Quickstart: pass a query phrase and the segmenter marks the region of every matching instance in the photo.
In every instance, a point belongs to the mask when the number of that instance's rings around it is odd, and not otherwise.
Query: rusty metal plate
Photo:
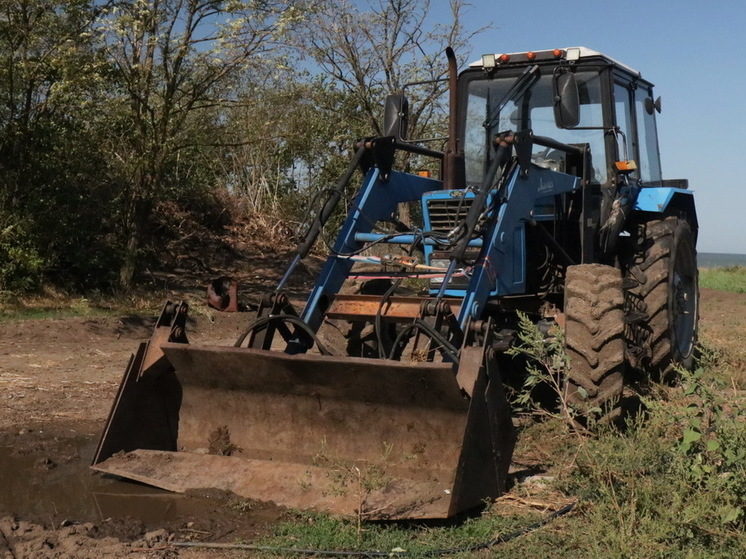
[[[510,455],[495,463],[501,453],[495,444],[503,439],[510,442],[509,433],[490,419],[494,413],[510,414],[504,398],[491,398],[488,386],[500,386],[499,375],[495,370],[489,383],[480,359],[465,359],[458,378],[469,378],[473,399],[465,397],[451,363],[408,362],[305,354],[299,355],[249,348],[191,346],[179,343],[164,343],[161,347],[172,368],[150,378],[129,381],[128,400],[119,414],[133,417],[117,422],[116,437],[108,437],[107,452],[95,469],[175,491],[205,488],[225,489],[242,496],[296,508],[307,508],[354,515],[360,507],[368,518],[444,518],[499,495]],[[159,444],[146,434],[167,427],[167,436]]]
[[[388,297],[383,305],[381,305],[381,296],[375,295],[337,294],[334,298],[325,314],[326,318],[357,321],[362,320],[373,320],[380,311],[381,316],[389,320],[401,322],[407,322],[420,316],[422,303],[426,300],[420,297],[394,296]],[[453,313],[458,315],[461,303],[460,299],[447,298],[443,300],[449,304]]]
[[[183,392],[179,421],[178,449],[194,450],[209,448],[209,436],[219,429],[229,430],[231,444],[240,447],[244,456],[309,463],[320,454],[336,459],[376,461],[385,454],[400,461],[414,457],[423,465],[452,470],[457,462],[469,404],[459,388],[450,364],[418,363],[312,355],[289,355],[281,352],[229,347],[198,347],[164,343],[163,350],[174,367]]]
[[[161,347],[173,367],[180,390],[176,452],[161,452],[154,446],[111,457],[95,469],[175,491],[208,487],[226,489],[245,497],[298,508],[310,508],[351,515],[360,507],[360,487],[381,486],[364,494],[365,508],[372,518],[447,517],[453,485],[462,451],[469,401],[459,388],[451,363],[408,363],[395,361],[313,355],[290,355],[275,351],[227,347],[198,347],[164,342]]]
[[[332,464],[323,466],[303,465],[292,462],[252,460],[248,458],[142,450],[117,455],[93,468],[99,471],[118,475],[180,493],[197,488],[211,488],[229,491],[242,497],[270,502],[283,506],[309,510],[328,511],[353,516],[360,510],[364,518],[373,519],[425,518],[441,518],[447,516],[450,499],[450,486],[436,479],[420,481],[397,477],[383,470],[369,471],[363,463],[345,468]]]

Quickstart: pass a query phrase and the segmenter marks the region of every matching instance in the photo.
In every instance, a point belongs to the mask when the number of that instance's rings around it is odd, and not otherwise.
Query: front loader
[[[449,48],[449,140],[442,153],[406,139],[407,100],[400,94],[386,100],[386,136],[358,140],[351,163],[300,240],[296,255],[274,291],[263,296],[256,315],[233,347],[192,346],[185,337],[186,305],[166,303],[152,337],[131,359],[94,458],[94,469],[175,491],[210,487],[285,506],[384,519],[449,517],[493,499],[505,490],[516,435],[505,388],[525,377],[525,365],[505,353],[516,345],[522,315],[549,336],[561,330],[570,364],[562,379],[565,400],[579,427],[618,418],[625,378],[633,368],[664,376],[676,365],[691,367],[697,334],[698,308],[696,249],[697,222],[693,199],[685,180],[662,180],[659,161],[652,85],[630,68],[600,53],[582,47],[486,56],[459,74]],[[364,177],[303,309],[298,313],[283,288],[329,221],[359,170]],[[397,151],[440,162],[440,179],[395,170]],[[419,203],[422,220],[404,224],[397,215],[401,204]]]

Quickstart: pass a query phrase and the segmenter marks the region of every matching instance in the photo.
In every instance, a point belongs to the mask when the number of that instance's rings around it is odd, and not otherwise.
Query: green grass
[[[453,557],[472,557],[476,552],[467,549],[492,541],[497,534],[511,534],[537,522],[542,516],[536,512],[520,514],[497,514],[490,509],[481,515],[444,526],[431,523],[364,523],[362,532],[358,531],[355,520],[321,514],[296,512],[291,514],[291,518],[275,526],[272,535],[255,544],[265,546],[274,546],[281,549],[346,550],[393,553],[405,552],[411,556],[422,557],[436,550],[450,550],[456,552],[447,554]]]
[[[9,322],[25,320],[39,320],[60,319],[76,317],[98,317],[115,316],[133,313],[124,307],[106,306],[99,306],[82,299],[71,304],[64,306],[58,306],[53,303],[15,304],[0,304],[0,322]]]
[[[746,293],[746,267],[738,266],[729,266],[731,267],[699,268],[699,281],[700,287],[702,287],[725,291],[740,293]]]

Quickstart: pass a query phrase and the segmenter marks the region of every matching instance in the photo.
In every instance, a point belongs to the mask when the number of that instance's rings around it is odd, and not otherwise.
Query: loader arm
[[[302,313],[301,317],[312,330],[318,330],[331,297],[337,294],[345,280],[349,275],[353,262],[348,256],[359,252],[364,246],[364,242],[358,239],[363,235],[371,232],[378,221],[386,221],[394,214],[399,203],[419,201],[425,192],[442,189],[442,182],[418,176],[392,171],[387,181],[383,180],[378,167],[373,167],[367,172],[363,183],[352,204],[350,212],[345,220]]]
[[[483,238],[482,249],[472,271],[472,276],[461,306],[458,319],[463,330],[469,319],[479,319],[489,297],[521,294],[525,293],[526,281],[526,255],[525,228],[532,219],[532,212],[538,198],[557,195],[578,190],[581,185],[579,177],[533,166],[528,173],[517,164],[507,176],[503,198],[493,197],[493,216]]]

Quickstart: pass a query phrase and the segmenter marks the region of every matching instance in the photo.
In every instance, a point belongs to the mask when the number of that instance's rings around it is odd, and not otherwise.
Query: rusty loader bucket
[[[307,354],[292,355],[279,351],[234,347],[199,347],[188,344],[183,330],[187,307],[167,304],[149,343],[142,344],[128,366],[93,462],[96,470],[178,492],[201,488],[219,488],[246,498],[272,502],[284,506],[375,518],[444,518],[496,497],[504,488],[514,440],[511,419],[498,372],[479,347],[465,349],[457,367],[450,363],[412,362]]]

